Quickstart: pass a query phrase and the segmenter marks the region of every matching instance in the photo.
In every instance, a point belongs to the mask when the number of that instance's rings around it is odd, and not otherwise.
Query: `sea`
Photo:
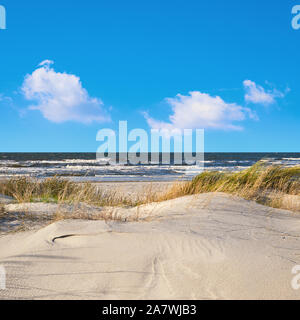
[[[190,180],[195,176],[204,171],[240,171],[245,169],[262,160],[271,164],[281,165],[287,167],[300,165],[300,153],[204,153],[204,162],[200,165],[190,164],[176,165],[171,161],[169,165],[163,164],[151,164],[151,163],[135,165],[115,163],[111,164],[105,159],[97,159],[96,153],[0,153],[0,179],[5,179],[23,176],[43,179],[55,176],[81,182],[85,181],[98,182],[147,181],[165,181]]]

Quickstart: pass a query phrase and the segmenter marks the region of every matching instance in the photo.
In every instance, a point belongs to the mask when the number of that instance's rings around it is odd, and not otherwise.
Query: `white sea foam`
[[[204,161],[204,168],[194,165],[138,165],[132,166],[115,164],[107,166],[109,158],[97,159],[79,159],[35,160],[10,160],[1,158],[0,163],[0,178],[8,178],[16,176],[24,176],[42,178],[54,176],[70,177],[74,180],[107,181],[117,181],[122,180],[124,181],[141,180],[145,181],[150,180],[167,180],[190,179],[203,171],[240,171],[254,164],[256,161],[243,158],[237,159],[228,158],[230,159],[217,158],[213,160],[209,159]],[[291,166],[300,165],[300,155],[299,158],[293,157],[284,157],[280,160],[271,157],[263,159],[266,163],[275,164],[279,164],[287,167]]]

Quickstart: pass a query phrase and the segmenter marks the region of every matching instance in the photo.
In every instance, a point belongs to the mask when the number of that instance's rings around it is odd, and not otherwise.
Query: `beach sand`
[[[98,187],[106,190],[119,193],[123,195],[132,199],[136,199],[137,198],[142,199],[152,192],[159,193],[166,192],[172,185],[180,183],[185,183],[185,181],[180,182],[176,181],[155,181],[149,182],[143,181],[145,182],[101,182],[95,183]]]
[[[293,278],[292,269],[295,265],[300,264],[300,217],[292,212],[266,207],[250,201],[220,193],[211,193],[190,196],[129,209],[121,208],[115,209],[118,216],[124,217],[121,221],[62,220],[32,231],[5,234],[0,237],[0,264],[5,267],[7,275],[6,290],[0,290],[0,299],[300,299],[300,292],[292,288],[291,282]],[[40,204],[45,211],[47,204]],[[39,214],[37,209],[33,214]]]

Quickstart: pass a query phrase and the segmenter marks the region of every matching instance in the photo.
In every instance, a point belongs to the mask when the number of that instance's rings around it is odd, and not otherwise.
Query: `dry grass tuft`
[[[6,214],[4,210],[5,206],[0,205],[0,233],[8,229],[7,225],[11,222],[16,221],[16,227],[9,227],[10,230],[19,230],[19,226],[22,225],[22,229],[37,225],[44,225],[55,221],[69,219],[106,220],[111,220],[124,221],[124,217],[121,217],[116,207],[132,207],[142,203],[142,200],[136,197],[133,199],[116,190],[106,190],[100,185],[89,183],[77,183],[55,177],[43,180],[33,179],[22,177],[0,182],[0,193],[12,197],[19,203],[24,204],[20,212]],[[53,214],[32,214],[30,210],[26,208],[26,204],[31,202],[40,202],[53,203],[57,204],[57,211]],[[137,221],[139,217],[134,217],[129,221]]]
[[[60,205],[71,204],[74,209],[72,214],[59,210],[55,216],[55,220],[65,219],[70,217],[80,219],[89,219],[122,220],[122,217],[117,217],[113,208],[119,206],[131,207],[147,203],[164,201],[188,195],[213,192],[223,192],[239,196],[249,200],[253,200],[259,203],[277,208],[283,208],[300,212],[299,195],[300,197],[300,167],[285,168],[280,166],[266,166],[264,163],[260,162],[250,168],[240,172],[235,173],[213,172],[205,172],[199,175],[189,182],[185,183],[181,182],[176,183],[164,193],[155,192],[151,186],[142,195],[133,197],[117,191],[106,190],[100,185],[89,183],[76,183],[71,181],[56,177],[43,180],[38,180],[27,178],[17,178],[0,182],[0,194],[2,194],[13,197],[20,203],[37,202],[54,202]],[[107,208],[107,210],[90,213],[90,209],[80,207],[84,204],[96,207]],[[0,208],[0,213],[4,210]]]
[[[4,217],[5,215],[5,206],[2,204],[0,204],[0,219]]]
[[[108,207],[101,211],[95,212],[94,210],[90,210],[86,207],[85,209],[81,207],[77,208],[73,208],[75,209],[71,212],[67,212],[63,210],[58,210],[52,218],[52,221],[57,221],[69,219],[90,220],[118,221],[122,222],[127,221],[139,221],[139,219],[138,215],[136,216],[131,217],[127,219],[122,216],[116,209],[112,207]]]
[[[215,192],[223,192],[239,196],[249,200],[253,200],[259,203],[272,207],[292,210],[300,212],[299,195],[300,197],[300,167],[285,168],[280,166],[266,166],[263,162],[259,162],[250,168],[240,172],[235,173],[213,172],[205,172],[197,176],[190,182],[183,184],[174,184],[172,188],[162,195],[157,200],[162,201],[176,198],[182,196],[202,193]]]
[[[56,202],[62,193],[70,195],[74,192],[74,185],[66,180],[63,180],[55,177],[40,181],[36,179],[32,179],[27,177],[19,177],[4,181],[0,182],[0,193],[15,198],[17,202],[22,203],[26,203],[36,201],[38,198],[38,201],[43,201]]]
[[[82,183],[77,183],[67,180],[55,177],[42,180],[35,179],[24,177],[19,178],[15,178],[5,181],[0,182],[0,194],[2,194],[13,197],[18,203],[41,202],[68,203],[76,204],[77,203],[85,203],[97,206],[117,206],[121,205],[131,206],[136,205],[139,201],[138,199],[133,201],[116,191],[109,191],[103,190],[100,186],[88,182]]]

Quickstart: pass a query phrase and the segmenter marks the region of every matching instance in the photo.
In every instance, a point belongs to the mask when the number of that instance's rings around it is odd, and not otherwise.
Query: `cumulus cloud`
[[[282,98],[286,95],[285,94],[275,89],[266,91],[263,87],[250,80],[245,80],[243,83],[245,91],[246,91],[245,96],[245,101],[249,103],[260,104],[265,105],[267,106],[275,103],[276,102],[276,98]]]
[[[86,89],[82,87],[80,78],[72,74],[56,72],[51,66],[54,62],[50,60],[44,60],[33,73],[26,76],[21,89],[26,99],[36,102],[28,108],[31,110],[39,110],[46,119],[53,122],[60,123],[68,121],[73,121],[88,124],[92,122],[102,122],[109,121],[109,117],[105,111],[103,102],[97,98],[90,97]]]
[[[226,103],[220,96],[213,97],[208,94],[197,91],[192,91],[186,96],[179,94],[174,98],[167,98],[166,101],[172,108],[172,113],[169,117],[169,122],[164,122],[156,120],[146,114],[145,117],[150,127],[154,129],[166,129],[170,130],[179,129],[193,129],[197,128],[231,130],[240,130],[243,128],[239,125],[235,124],[236,121],[243,121],[248,117],[253,118],[257,118],[255,114],[248,108],[246,108],[234,103]]]

